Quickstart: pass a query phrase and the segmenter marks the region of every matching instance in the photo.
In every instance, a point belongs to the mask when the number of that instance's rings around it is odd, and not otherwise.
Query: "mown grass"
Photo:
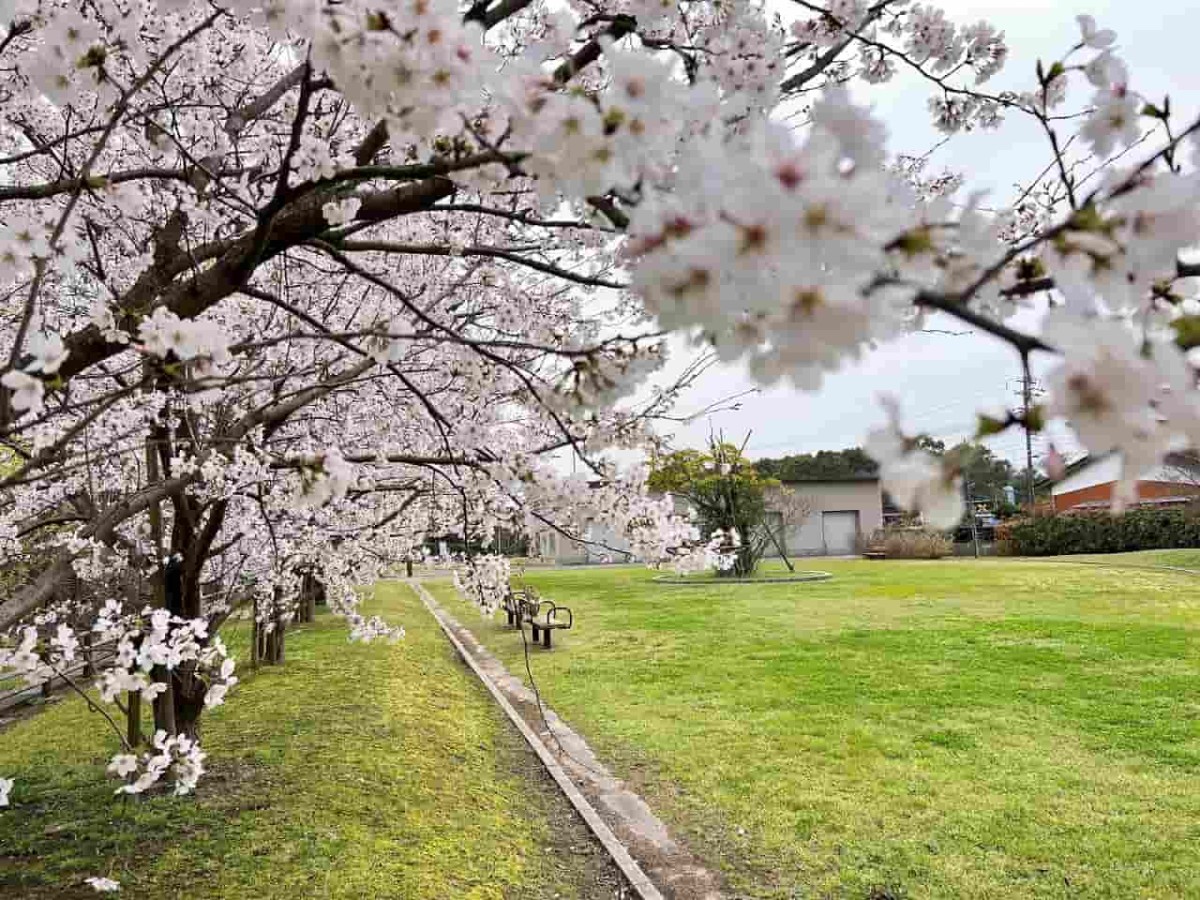
[[[1196,897],[1200,887],[1200,580],[1169,572],[1015,560],[896,562],[821,560],[835,579],[807,584],[684,587],[652,583],[653,573],[633,568],[528,573],[545,596],[573,606],[577,626],[532,663],[547,702],[589,738],[602,757],[633,782],[693,850],[723,871],[734,894],[752,897],[1069,898]],[[517,673],[521,639],[498,622],[483,621],[441,584],[435,590]]]
[[[139,898],[356,898],[611,897],[599,857],[507,722],[457,659],[436,626],[405,585],[387,584],[377,590],[374,610],[407,626],[408,637],[398,645],[350,645],[342,625],[328,616],[288,636],[286,666],[247,676],[228,705],[206,716],[203,735],[211,770],[194,797],[157,796],[118,801],[102,767],[117,745],[97,738],[96,723],[81,702],[68,701],[0,732],[0,773],[17,779],[12,808],[0,814],[0,897],[94,897],[82,878],[105,874],[122,881],[121,896]]]
[[[1079,556],[1059,557],[1064,561],[1088,561],[1107,565],[1130,566],[1166,566],[1194,570],[1200,573],[1200,549],[1169,549],[1165,550],[1150,550],[1108,555],[1102,554]]]

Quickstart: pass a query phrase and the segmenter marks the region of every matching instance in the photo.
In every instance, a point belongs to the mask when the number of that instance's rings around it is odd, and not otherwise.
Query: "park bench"
[[[534,615],[526,620],[530,623],[534,644],[538,642],[540,632],[544,634],[543,644],[546,649],[551,649],[551,635],[555,629],[570,629],[573,625],[573,612],[567,607],[558,605],[547,599],[537,604]]]
[[[507,625],[511,627],[521,627],[523,623],[537,614],[539,603],[536,593],[533,588],[526,588],[510,591],[503,601],[502,607],[506,614]]]
[[[551,648],[551,635],[554,630],[571,628],[573,624],[573,612],[568,608],[540,598],[531,586],[510,591],[501,605],[506,614],[507,625],[511,627],[522,627],[526,623],[530,623],[533,641],[537,643],[541,639],[545,648]]]

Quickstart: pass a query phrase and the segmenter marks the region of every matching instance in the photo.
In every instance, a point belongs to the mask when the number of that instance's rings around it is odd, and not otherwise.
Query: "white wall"
[[[538,540],[539,555],[543,558],[565,564],[608,562],[621,562],[629,559],[623,554],[571,539],[558,532],[547,531],[540,534]],[[606,545],[618,551],[630,549],[629,542],[607,525],[599,523],[589,523],[586,528],[583,536],[586,540]]]
[[[790,555],[816,555],[826,552],[822,513],[828,511],[858,511],[860,532],[866,536],[882,526],[882,493],[879,481],[858,481],[854,482],[806,482],[788,483],[783,486],[810,500],[812,512],[800,527],[789,527],[786,531],[786,549]],[[775,555],[773,550],[767,555]]]

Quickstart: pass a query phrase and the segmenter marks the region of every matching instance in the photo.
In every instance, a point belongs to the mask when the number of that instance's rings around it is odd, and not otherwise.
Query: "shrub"
[[[996,537],[1004,552],[1032,556],[1127,552],[1139,550],[1200,547],[1200,515],[1190,509],[1135,509],[1116,516],[1105,513],[1080,513],[1038,516],[1003,524],[997,527]]]
[[[882,551],[887,558],[908,559],[937,559],[951,555],[953,551],[953,541],[943,532],[916,527],[890,527],[875,531],[869,543],[869,549]]]

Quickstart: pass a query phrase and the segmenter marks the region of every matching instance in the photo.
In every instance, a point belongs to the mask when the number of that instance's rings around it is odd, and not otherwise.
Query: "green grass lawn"
[[[1168,572],[1022,560],[895,562],[820,560],[834,580],[805,584],[681,587],[651,583],[652,572],[634,568],[529,573],[528,578],[545,596],[573,606],[577,624],[550,653],[536,651],[533,668],[547,702],[590,739],[602,758],[631,781],[692,849],[724,872],[734,893],[757,898],[1069,898],[1200,897],[1200,579]],[[520,637],[451,599],[451,606],[516,673],[522,671]],[[444,582],[432,587],[449,600],[454,589]],[[1186,565],[1177,557],[1156,557],[1155,563]]]
[[[326,617],[289,635],[286,666],[245,676],[228,705],[206,716],[203,737],[211,770],[194,797],[113,798],[114,783],[102,773],[116,742],[102,739],[82,702],[68,701],[0,731],[0,774],[18,779],[11,809],[0,811],[0,898],[95,897],[82,878],[106,874],[123,882],[121,897],[286,900],[305,898],[611,898],[612,873],[524,744],[452,651],[437,626],[405,585],[381,585],[372,609],[408,627],[408,638],[396,645],[350,645],[339,621]]]
[[[1088,561],[1109,565],[1132,566],[1168,566],[1194,570],[1200,573],[1200,549],[1168,549],[1166,550],[1150,550],[1116,554],[1105,554],[1059,557],[1063,561]]]

